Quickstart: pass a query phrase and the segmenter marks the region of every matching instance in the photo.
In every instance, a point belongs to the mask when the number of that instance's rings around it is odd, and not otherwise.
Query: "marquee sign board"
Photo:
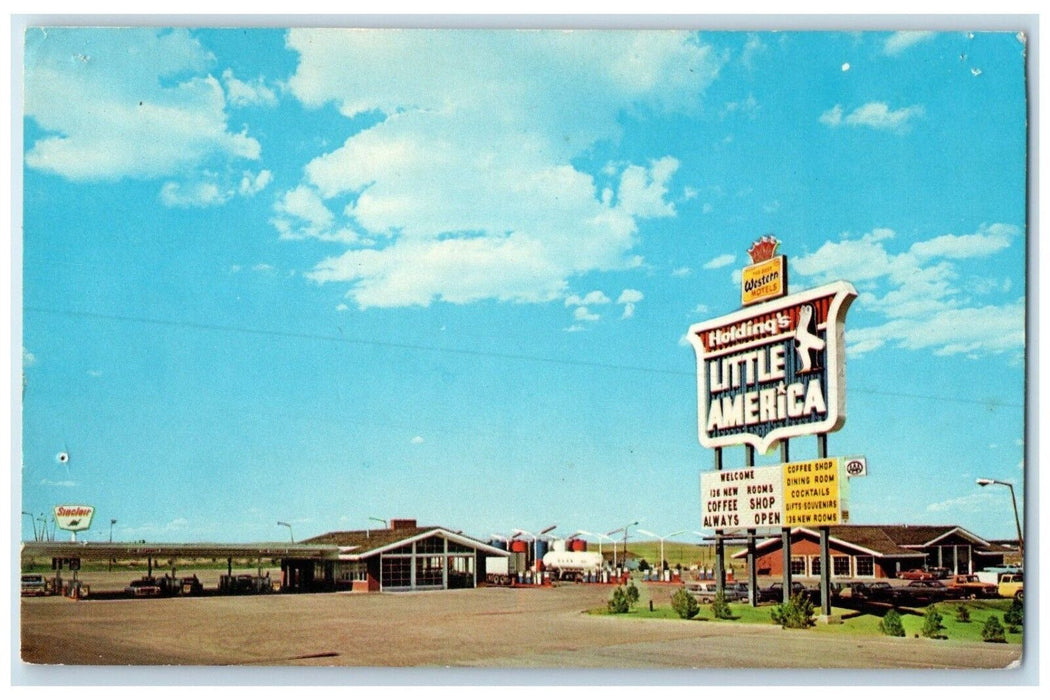
[[[766,467],[750,467],[742,469],[707,472],[701,474],[701,494],[702,528],[728,530],[776,527],[781,527],[783,520],[783,478],[781,466]]]
[[[715,530],[777,529],[785,527],[803,527],[835,525],[843,522],[849,488],[840,458],[822,458],[767,467],[747,467],[742,469],[714,471],[701,474],[701,497],[702,527]]]
[[[784,527],[804,527],[838,525],[843,521],[843,511],[848,489],[842,462],[837,457],[782,464],[784,483]]]
[[[57,527],[63,530],[75,532],[89,529],[94,512],[93,506],[73,505],[60,505],[54,507],[54,515]]]
[[[839,430],[845,420],[844,320],[847,310],[857,294],[851,283],[840,281],[752,306],[690,327],[688,337],[696,353],[698,374],[698,422],[700,443],[707,448],[750,444],[763,453],[781,439]]]

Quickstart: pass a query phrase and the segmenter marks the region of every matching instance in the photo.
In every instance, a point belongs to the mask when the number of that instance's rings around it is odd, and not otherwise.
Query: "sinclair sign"
[[[851,283],[840,281],[752,306],[690,327],[688,337],[696,352],[698,373],[699,441],[706,449],[749,444],[763,453],[781,439],[839,430],[845,419],[844,321],[847,310],[857,294]]]
[[[54,515],[57,527],[63,530],[75,532],[89,529],[94,512],[93,506],[77,505],[60,505],[54,507]]]

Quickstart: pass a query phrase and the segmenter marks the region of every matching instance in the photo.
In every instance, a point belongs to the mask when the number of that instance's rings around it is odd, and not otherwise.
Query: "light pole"
[[[660,541],[660,567],[661,577],[662,579],[664,568],[664,563],[665,559],[664,554],[664,541],[669,538],[678,535],[682,534],[686,531],[679,531],[668,534],[662,537],[646,530],[640,529],[637,532],[656,538]]]
[[[31,524],[33,528],[34,537],[34,541],[39,539],[37,534],[36,521],[32,513],[25,511],[21,511],[22,515],[25,516],[27,515],[30,516]]]
[[[628,529],[630,526],[637,525],[637,521],[634,522],[619,528],[609,531],[605,536],[610,536],[618,533],[623,532],[624,536],[624,553],[625,557],[624,562],[626,564],[627,545]],[[613,545],[613,567],[616,568],[616,541],[612,539]]]
[[[277,521],[277,525],[287,527],[289,530],[290,541],[293,545],[295,541],[294,538],[291,524],[281,521]]]
[[[1019,552],[1021,558],[1022,566],[1024,562],[1024,546],[1022,530],[1013,484],[1009,482],[986,478],[977,478],[976,483],[981,487],[994,484],[1002,485],[1008,487],[1010,491],[1015,518],[1016,529],[1018,538]]]
[[[581,530],[579,533],[585,535],[597,538],[599,539],[598,545],[599,547],[599,554],[602,558],[603,566],[604,569],[604,558],[601,543],[603,539],[608,539],[612,542],[611,538],[610,538],[603,534],[599,533],[595,533]]]
[[[117,519],[113,518],[111,518],[110,523],[109,538],[109,542],[112,543],[113,539],[113,526],[117,523]]]

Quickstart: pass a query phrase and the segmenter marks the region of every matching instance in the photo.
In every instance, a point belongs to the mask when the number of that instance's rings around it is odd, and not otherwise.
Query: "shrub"
[[[718,590],[712,604],[712,613],[716,619],[732,619],[732,612],[728,603],[725,597],[724,590]]]
[[[696,616],[699,612],[700,607],[695,598],[689,592],[686,588],[682,587],[675,592],[671,599],[671,606],[681,619],[690,619]]]
[[[971,622],[971,618],[969,610],[964,604],[959,604],[956,609],[956,618],[958,622],[963,623],[967,623]]]
[[[608,604],[609,611],[614,614],[620,614],[629,612],[630,606],[627,596],[623,588],[618,586],[613,592]]]
[[[1014,598],[1010,608],[1003,614],[1003,622],[1012,627],[1017,627],[1023,625],[1023,603],[1020,599]]]
[[[901,617],[897,611],[890,609],[884,616],[879,624],[879,630],[885,635],[889,636],[902,637],[906,636]]]
[[[640,598],[640,594],[638,589],[632,581],[628,585],[625,591],[625,595],[630,608],[637,604]]]
[[[774,606],[771,612],[772,621],[786,629],[804,629],[815,624],[813,604],[805,593],[801,591],[792,596],[787,603]]]
[[[939,633],[942,628],[943,617],[938,611],[936,605],[931,605],[926,609],[922,631],[924,637],[936,639],[947,638]]]
[[[984,642],[1006,643],[1005,632],[997,616],[991,615],[986,621],[982,630],[982,638]]]

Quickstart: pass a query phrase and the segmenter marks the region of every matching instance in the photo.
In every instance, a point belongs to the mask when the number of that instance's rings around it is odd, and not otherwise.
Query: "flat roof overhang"
[[[339,560],[340,547],[333,545],[306,545],[270,543],[223,544],[215,543],[147,543],[47,542],[34,541],[21,543],[23,556],[95,559],[109,560],[115,558],[137,557],[168,558],[290,558]]]

